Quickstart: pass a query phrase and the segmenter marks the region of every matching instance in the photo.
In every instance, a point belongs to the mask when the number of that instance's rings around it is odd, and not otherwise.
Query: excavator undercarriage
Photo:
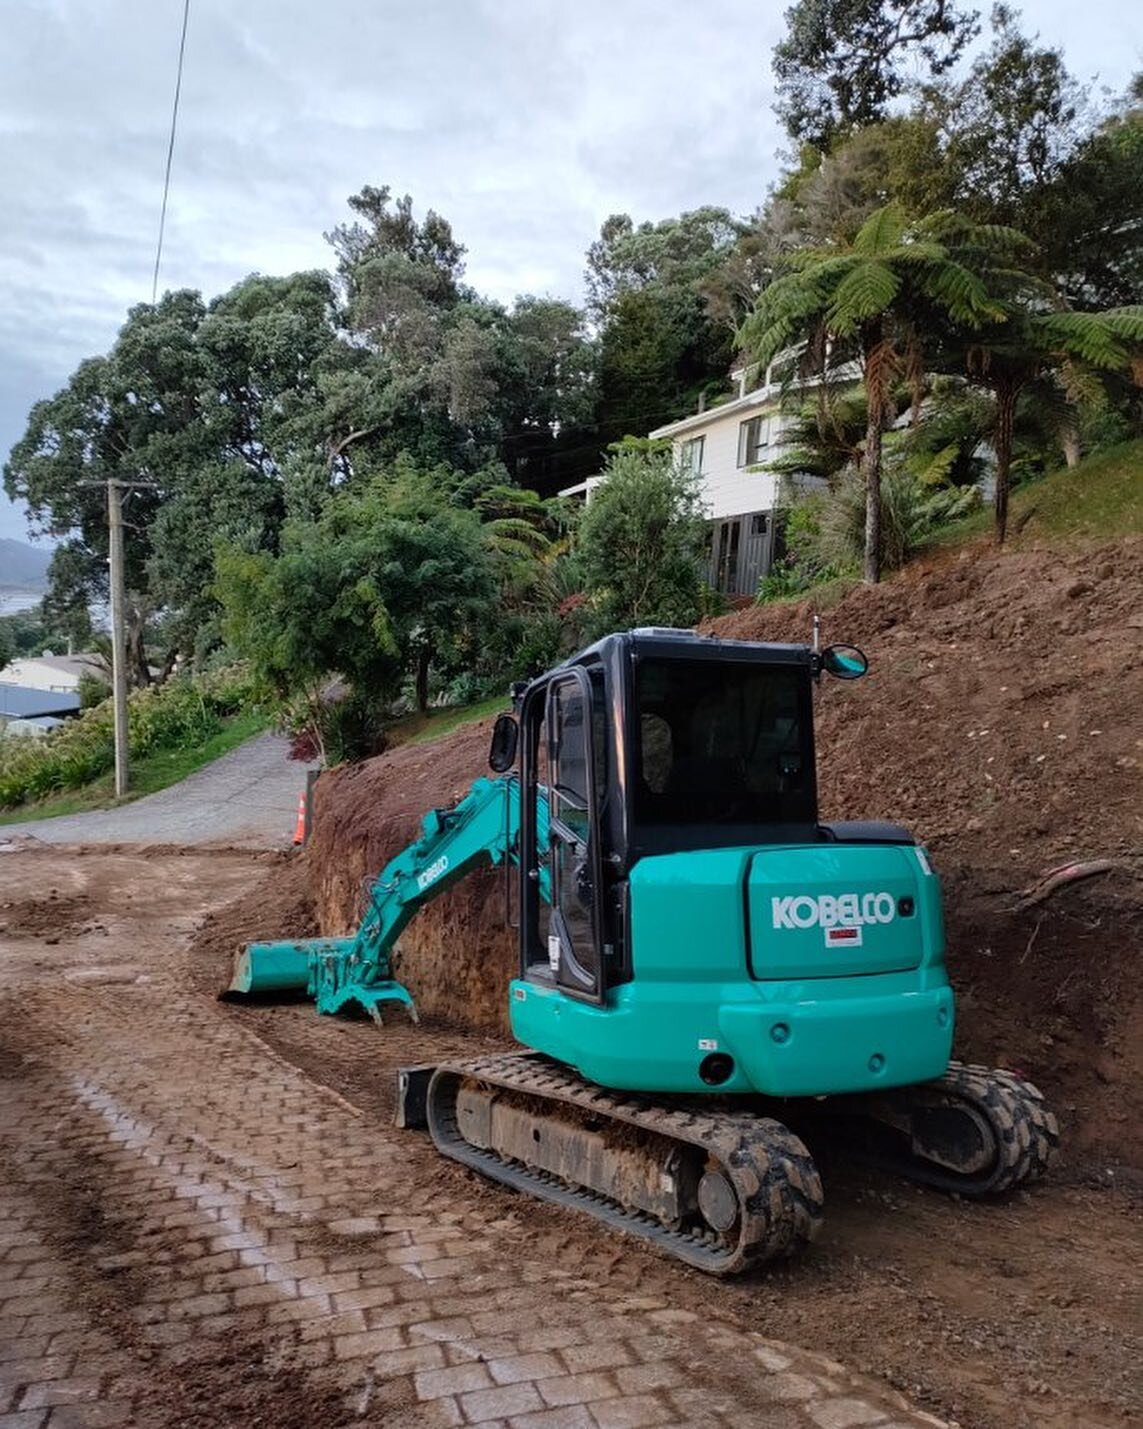
[[[824,1209],[821,1179],[806,1141],[785,1123],[789,1119],[812,1142],[824,1136],[860,1161],[922,1184],[973,1199],[998,1194],[1036,1179],[1048,1168],[1058,1144],[1058,1127],[1036,1086],[1012,1074],[952,1063],[941,1080],[878,1095],[769,1104],[763,1099],[717,1103],[616,1094],[591,1084],[540,1054],[522,1052],[409,1070],[402,1075],[402,1124],[428,1128],[439,1151],[503,1185],[590,1215],[708,1273],[728,1276],[795,1253],[815,1238]]]

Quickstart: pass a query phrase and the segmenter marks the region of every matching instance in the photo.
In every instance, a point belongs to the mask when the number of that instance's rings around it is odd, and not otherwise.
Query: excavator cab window
[[[549,846],[552,910],[548,938],[549,959],[557,984],[572,993],[594,999],[601,993],[596,899],[599,830],[596,825],[596,777],[591,681],[580,669],[550,683],[545,721],[548,736],[549,792]]]
[[[637,825],[783,824],[812,822],[816,814],[808,685],[804,670],[773,663],[724,662],[652,657],[638,660],[635,677],[637,751],[633,817]]]

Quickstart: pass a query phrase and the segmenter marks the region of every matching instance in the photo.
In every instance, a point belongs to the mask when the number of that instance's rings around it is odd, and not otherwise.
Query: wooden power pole
[[[129,776],[128,705],[127,696],[127,644],[125,608],[122,488],[126,484],[110,478],[107,485],[109,532],[109,560],[110,610],[112,633],[112,661],[115,771],[115,794],[117,798],[124,798],[128,792]]]

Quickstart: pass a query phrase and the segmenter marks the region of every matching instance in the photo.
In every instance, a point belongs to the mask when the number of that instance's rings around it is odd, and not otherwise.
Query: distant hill
[[[35,590],[45,589],[47,584],[47,571],[53,552],[13,539],[0,537],[0,588]]]

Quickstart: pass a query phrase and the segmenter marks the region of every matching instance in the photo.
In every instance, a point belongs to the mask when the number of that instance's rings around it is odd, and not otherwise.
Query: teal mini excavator
[[[480,778],[456,807],[425,814],[421,835],[377,876],[359,932],[349,939],[253,944],[238,955],[232,992],[254,993],[306,987],[322,1012],[413,1003],[390,971],[390,951],[416,910],[478,865],[501,865],[519,926],[519,969],[508,990],[511,1029],[525,1050],[401,1072],[402,1124],[427,1125],[438,1150],[507,1186],[584,1211],[710,1273],[729,1274],[795,1251],[814,1236],[823,1207],[820,1174],[796,1128],[932,1186],[972,1197],[1007,1191],[1041,1174],[1058,1143],[1057,1124],[1034,1085],[1013,1074],[950,1062],[955,1000],[946,975],[940,885],[924,849],[895,823],[823,822],[818,815],[813,724],[813,688],[823,671],[847,680],[865,674],[866,658],[855,647],[735,643],[672,630],[639,630],[608,636],[515,692],[515,712],[496,721],[489,761],[498,778]]]

